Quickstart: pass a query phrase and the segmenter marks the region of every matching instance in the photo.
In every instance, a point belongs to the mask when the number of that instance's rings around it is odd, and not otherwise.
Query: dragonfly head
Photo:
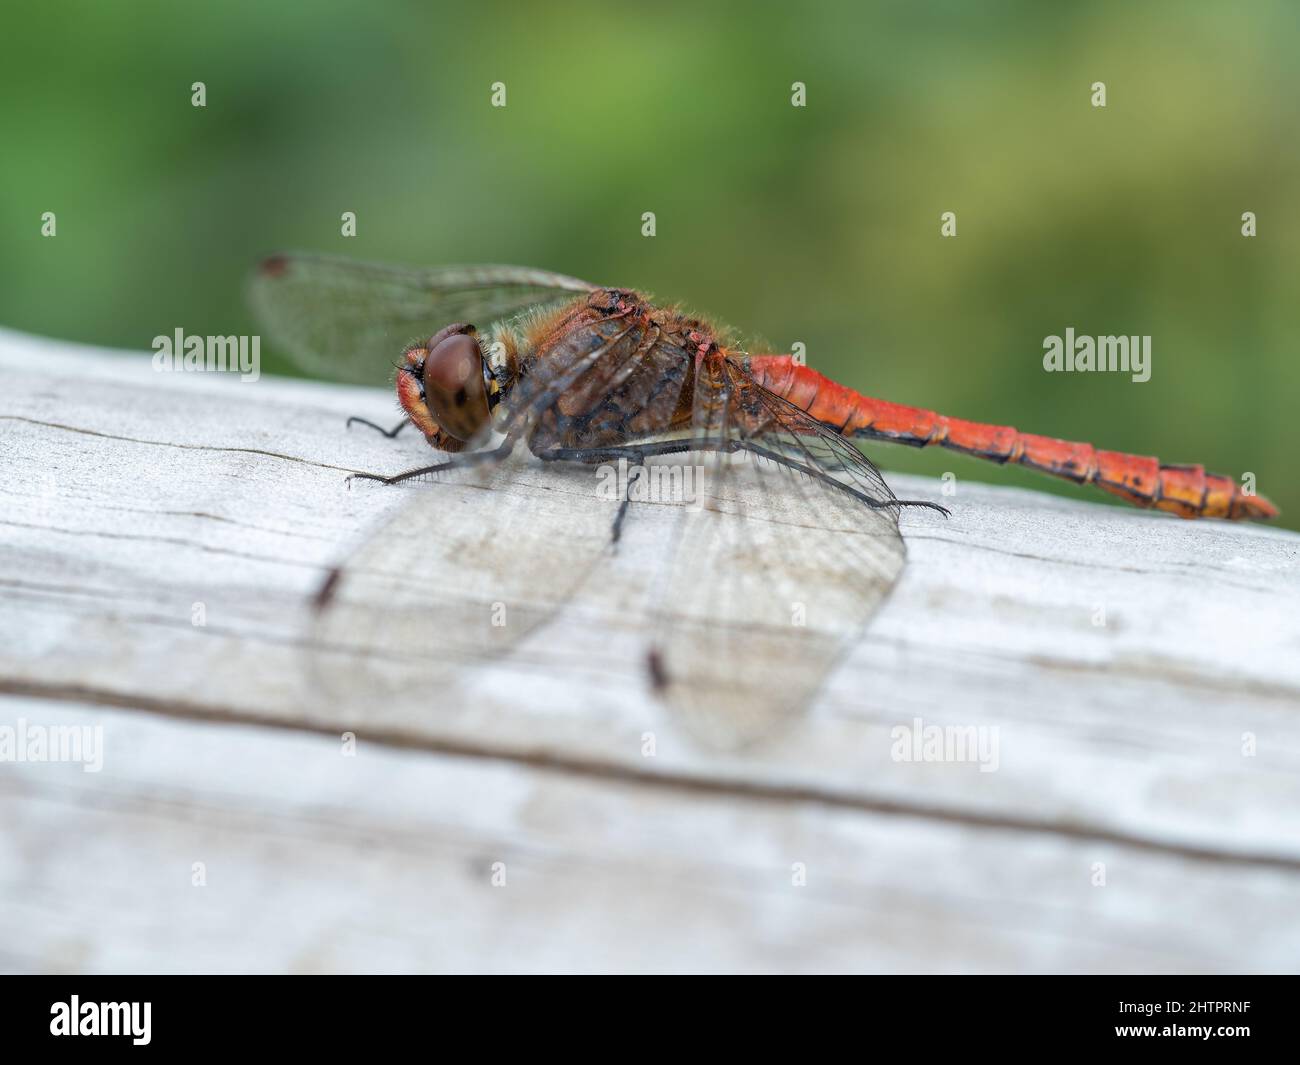
[[[465,443],[475,437],[489,421],[491,403],[489,397],[495,383],[487,372],[475,329],[472,325],[457,323],[441,330],[425,344],[408,348],[398,372],[397,387],[399,401],[415,425],[431,439],[440,432]]]

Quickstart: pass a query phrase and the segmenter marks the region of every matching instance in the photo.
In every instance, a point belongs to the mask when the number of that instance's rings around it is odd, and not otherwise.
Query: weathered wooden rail
[[[420,439],[343,431],[343,416],[393,417],[387,394],[298,382],[154,374],[147,360],[0,333],[0,735],[67,725],[103,730],[101,771],[72,762],[0,761],[0,967],[19,971],[540,970],[1227,971],[1300,969],[1300,536],[1274,529],[1179,519],[959,481],[950,518],[906,513],[909,568],[865,638],[842,663],[807,720],[775,742],[740,754],[704,750],[681,736],[645,684],[642,619],[580,603],[512,654],[423,705],[341,705],[318,697],[302,664],[309,600],[332,565],[401,499],[403,491],[348,491],[347,471],[406,468],[428,453]],[[997,739],[996,772],[969,761],[898,760],[895,729],[972,726]],[[555,472],[528,467],[484,506],[522,508]],[[907,496],[939,498],[936,482],[898,477]]]

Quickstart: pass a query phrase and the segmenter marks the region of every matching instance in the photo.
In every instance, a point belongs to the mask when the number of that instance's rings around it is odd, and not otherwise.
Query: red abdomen
[[[1095,449],[1092,445],[1023,433],[1009,426],[997,426],[951,418],[930,411],[866,397],[785,356],[751,356],[747,367],[754,380],[846,437],[881,440],[918,446],[935,444],[999,463],[1012,462],[1081,483],[1092,484],[1137,506],[1158,508],[1186,517],[1223,517],[1233,519],[1268,519],[1277,516],[1277,508],[1264,497],[1245,494],[1232,478],[1208,473],[1200,465],[1165,465],[1156,458]]]

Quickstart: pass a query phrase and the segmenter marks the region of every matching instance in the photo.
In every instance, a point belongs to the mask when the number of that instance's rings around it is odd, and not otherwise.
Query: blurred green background
[[[872,395],[1240,475],[1247,470],[1300,528],[1300,488],[1292,474],[1300,412],[1300,315],[1295,266],[1300,245],[1300,18],[1294,3],[760,3],[667,5],[317,2],[52,3],[7,11],[0,51],[0,324],[145,353],[155,334],[255,332],[242,296],[247,268],[266,251],[303,248],[408,263],[520,262],[650,291],[719,318],[779,351],[802,340],[812,366]],[[1045,374],[1042,339],[1070,326],[1081,334],[1152,334],[1153,379],[1137,385],[1121,374]],[[942,452],[875,446],[869,452],[884,467],[1016,483],[1094,498],[1101,494]],[[940,238],[941,212],[957,212],[958,237]],[[340,213],[357,212],[358,236],[340,236]],[[40,237],[43,211],[57,212],[58,237]],[[1242,238],[1241,212],[1256,212],[1260,235]],[[489,106],[492,82],[506,82],[508,107]],[[807,83],[807,107],[791,107],[791,82]],[[657,213],[657,237],[641,237],[641,212]],[[192,82],[207,83],[207,108],[191,107]],[[1090,106],[1092,82],[1105,81],[1108,107]],[[394,353],[378,354],[375,383],[386,382]],[[264,371],[294,372],[271,352]]]

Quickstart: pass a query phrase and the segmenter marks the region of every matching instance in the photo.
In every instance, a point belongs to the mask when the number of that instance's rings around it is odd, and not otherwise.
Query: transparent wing
[[[682,508],[658,603],[651,671],[663,695],[690,732],[710,746],[743,747],[777,733],[808,708],[836,662],[856,642],[902,571],[906,554],[898,528],[898,502],[875,467],[849,443],[795,407],[754,383],[736,362],[720,359],[698,366],[691,438],[703,455],[697,500]]]
[[[409,722],[412,713],[442,714],[474,712],[467,693],[479,667],[513,651],[575,595],[609,547],[611,524],[618,505],[588,490],[580,472],[558,465],[541,466],[512,460],[486,469],[453,469],[427,482],[391,486],[356,483],[352,490],[402,493],[406,497],[383,525],[360,545],[337,570],[314,611],[309,668],[316,693],[327,702],[364,715],[370,724]]]
[[[357,481],[351,490],[402,493],[409,498],[338,567],[313,615],[310,668],[320,696],[337,705],[364,709],[372,722],[391,714],[398,723],[413,710],[473,712],[472,702],[464,697],[478,667],[513,652],[574,597],[612,550],[612,527],[621,502],[592,467],[542,462],[518,446],[507,459],[475,466],[458,465],[394,486]],[[516,393],[502,426],[523,441],[562,397],[587,392],[601,396],[636,372],[654,373],[645,363],[644,337],[614,318],[587,332],[565,352],[532,370],[527,388]],[[469,458],[430,453],[431,459],[463,464]]]
[[[593,289],[594,285],[564,275],[517,266],[453,266],[427,269],[357,262],[343,257],[305,254],[274,255],[260,263],[249,282],[249,302],[271,339],[285,349],[304,370],[321,377],[361,384],[382,384],[390,377],[394,361],[411,341],[425,340],[440,327],[463,320],[484,328],[495,321]]]

